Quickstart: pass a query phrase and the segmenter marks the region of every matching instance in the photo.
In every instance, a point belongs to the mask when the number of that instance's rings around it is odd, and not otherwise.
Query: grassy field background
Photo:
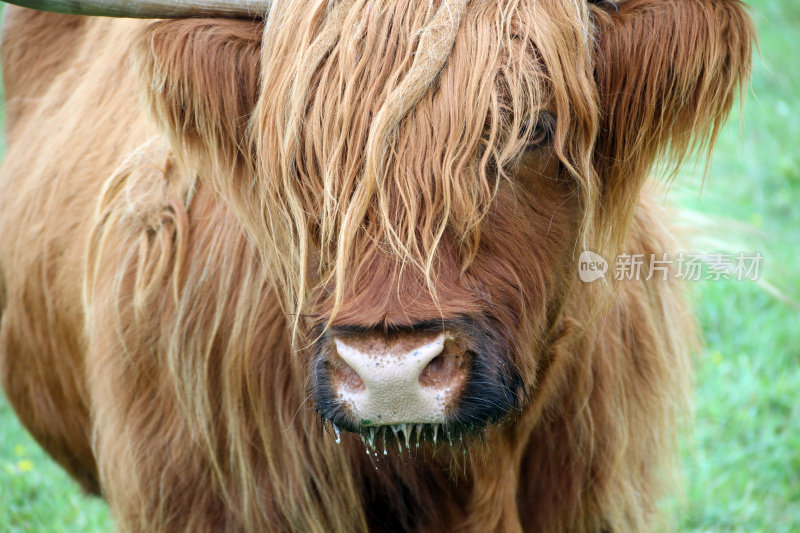
[[[711,171],[701,189],[702,171],[691,169],[682,171],[672,188],[671,196],[689,209],[721,220],[739,221],[719,224],[719,240],[743,243],[742,251],[760,251],[765,258],[761,271],[774,289],[746,282],[696,282],[692,290],[707,345],[695,360],[695,424],[682,443],[682,460],[685,483],[685,497],[666,503],[675,531],[800,532],[800,312],[796,302],[800,301],[800,66],[800,3],[796,0],[750,0],[758,30],[762,57],[756,59],[751,92],[746,97],[744,116],[736,112],[718,142]],[[0,394],[0,532],[105,532],[113,527],[106,505],[100,500],[82,495],[75,483],[51,461],[20,426],[6,400]]]

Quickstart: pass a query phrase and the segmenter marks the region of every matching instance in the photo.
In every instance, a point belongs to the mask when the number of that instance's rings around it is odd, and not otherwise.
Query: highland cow
[[[20,4],[61,14],[7,7],[2,40],[8,147],[0,181],[0,373],[7,396],[27,429],[86,490],[104,496],[121,531],[639,531],[658,527],[658,501],[670,479],[679,411],[685,409],[693,322],[682,291],[675,279],[580,281],[577,256],[587,249],[609,258],[620,252],[657,253],[676,250],[669,215],[655,199],[647,178],[660,160],[674,170],[686,155],[710,146],[749,72],[753,29],[739,0],[484,0],[283,0],[257,8],[245,1],[167,2],[19,0]],[[77,15],[178,19],[154,20],[94,18]]]

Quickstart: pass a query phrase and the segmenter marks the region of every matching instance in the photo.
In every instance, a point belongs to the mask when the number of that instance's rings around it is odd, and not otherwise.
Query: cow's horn
[[[254,18],[263,16],[269,9],[273,0],[10,0],[9,3],[37,10],[76,15],[116,17],[121,18],[166,18],[211,17]]]

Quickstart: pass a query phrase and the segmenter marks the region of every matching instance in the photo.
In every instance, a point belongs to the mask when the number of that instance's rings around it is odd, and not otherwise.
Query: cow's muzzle
[[[312,370],[312,384],[321,416],[339,428],[368,435],[390,431],[396,437],[408,441],[436,440],[438,436],[458,436],[478,430],[509,415],[518,403],[522,380],[510,360],[507,344],[474,327],[474,321],[457,320],[442,324],[421,324],[406,328],[384,329],[349,327],[331,327],[317,340],[317,354]]]

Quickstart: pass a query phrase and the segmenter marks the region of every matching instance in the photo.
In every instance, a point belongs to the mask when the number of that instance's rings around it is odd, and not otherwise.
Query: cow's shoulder
[[[14,106],[24,106],[24,102],[40,97],[59,73],[71,66],[85,33],[87,17],[71,16],[37,11],[10,5],[4,9],[2,28],[2,60],[5,97],[9,107],[9,120],[20,114],[14,112]]]

